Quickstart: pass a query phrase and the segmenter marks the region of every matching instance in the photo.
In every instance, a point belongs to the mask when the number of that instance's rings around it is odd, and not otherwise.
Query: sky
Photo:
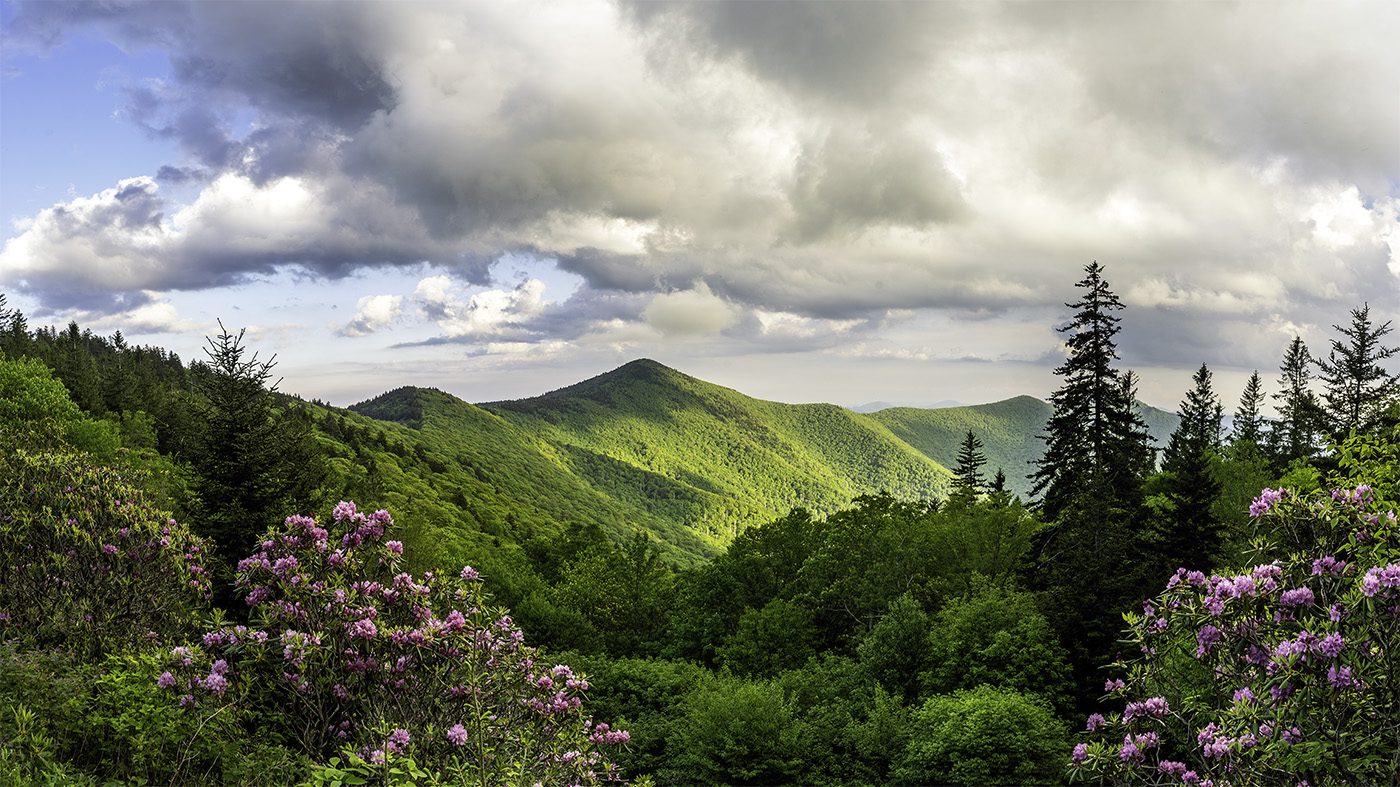
[[[196,359],[220,323],[277,366],[281,390],[345,406],[402,385],[435,386],[474,403],[539,395],[645,357],[759,398],[790,402],[978,403],[1053,392],[1075,285],[1094,260],[1121,301],[1120,366],[1138,372],[1142,400],[1174,410],[1203,362],[1229,412],[1254,369],[1273,392],[1285,348],[1296,334],[1321,355],[1365,303],[1376,325],[1400,316],[1400,4],[1390,0],[937,2],[325,1],[0,2],[0,291],[36,325],[78,325]]]

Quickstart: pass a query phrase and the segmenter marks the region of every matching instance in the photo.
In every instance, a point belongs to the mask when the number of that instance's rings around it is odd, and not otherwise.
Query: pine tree
[[[1049,401],[1055,407],[1042,438],[1047,443],[1043,457],[1035,463],[1033,494],[1042,494],[1038,508],[1049,525],[1037,534],[1036,557],[1028,582],[1043,595],[1046,613],[1064,642],[1073,648],[1077,684],[1082,697],[1093,697],[1098,663],[1111,652],[1124,610],[1147,593],[1142,565],[1139,522],[1143,514],[1143,478],[1155,463],[1144,421],[1136,414],[1136,376],[1113,370],[1119,319],[1112,313],[1123,308],[1102,277],[1102,268],[1094,262],[1078,285],[1084,292],[1077,302],[1065,305],[1077,311],[1071,323],[1058,330],[1067,334],[1068,358],[1055,372],[1065,380]]]
[[[960,446],[953,480],[954,495],[962,494],[974,497],[982,492],[986,485],[979,469],[988,462],[982,450],[983,444],[970,429]]]
[[[1098,501],[1110,505],[1123,495],[1134,496],[1130,487],[1140,482],[1144,465],[1152,460],[1145,425],[1134,409],[1134,377],[1119,374],[1111,365],[1118,358],[1114,338],[1119,329],[1119,318],[1111,313],[1124,308],[1102,277],[1102,267],[1095,262],[1086,268],[1087,277],[1076,285],[1086,291],[1079,301],[1066,306],[1077,310],[1073,322],[1057,330],[1071,335],[1066,341],[1069,357],[1054,372],[1065,381],[1049,400],[1054,410],[1041,439],[1047,444],[1043,456],[1035,462],[1032,495],[1042,495],[1038,508],[1047,521],[1054,519],[1086,495],[1108,495]]]
[[[1193,386],[1181,404],[1179,425],[1172,435],[1164,452],[1161,480],[1166,504],[1157,525],[1160,540],[1158,550],[1167,570],[1190,565],[1207,565],[1219,548],[1221,539],[1220,522],[1211,511],[1220,493],[1220,484],[1214,471],[1218,456],[1223,409],[1211,386],[1211,373],[1204,363],[1193,377]]]
[[[1390,374],[1379,364],[1400,352],[1400,348],[1383,346],[1381,339],[1392,331],[1390,321],[1373,328],[1367,304],[1351,311],[1352,321],[1350,327],[1332,326],[1348,340],[1332,339],[1328,360],[1318,359],[1319,376],[1326,387],[1323,395],[1325,427],[1334,440],[1341,440],[1352,430],[1365,434],[1378,426],[1388,406],[1396,397],[1400,374]]]
[[[1286,352],[1280,368],[1281,390],[1272,396],[1280,419],[1269,433],[1268,453],[1276,468],[1284,468],[1295,460],[1311,457],[1317,449],[1316,439],[1321,409],[1311,388],[1311,354],[1300,336],[1295,336]]]
[[[1231,442],[1235,444],[1247,443],[1258,446],[1264,442],[1264,420],[1261,410],[1264,400],[1261,378],[1256,369],[1250,377],[1242,394],[1238,408],[1235,414],[1231,437]]]
[[[260,361],[255,352],[250,356],[242,342],[244,330],[233,336],[220,324],[221,334],[207,339],[209,363],[198,378],[203,424],[192,458],[197,477],[200,534],[213,538],[217,549],[215,565],[216,590],[226,591],[234,563],[250,553],[263,532],[292,510],[302,510],[324,471],[324,461],[305,418],[280,411],[273,402],[276,384],[268,385],[276,358]],[[215,601],[227,607],[232,598],[219,596]]]

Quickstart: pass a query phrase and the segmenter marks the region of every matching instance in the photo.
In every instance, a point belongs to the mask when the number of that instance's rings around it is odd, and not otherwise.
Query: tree
[[[1123,481],[1121,470],[1137,471],[1132,462],[1125,468],[1120,462],[1126,456],[1140,458],[1146,428],[1132,410],[1132,379],[1119,374],[1111,365],[1118,357],[1114,338],[1119,330],[1119,318],[1111,313],[1124,308],[1102,277],[1102,267],[1095,262],[1086,267],[1087,276],[1076,285],[1085,291],[1078,302],[1065,305],[1077,311],[1071,323],[1056,330],[1070,334],[1065,343],[1069,357],[1054,372],[1065,380],[1049,400],[1054,410],[1041,439],[1047,444],[1043,456],[1035,462],[1032,495],[1041,495],[1039,510],[1050,521],[1089,495],[1109,493],[1108,504],[1124,490],[1120,483],[1104,484],[1106,480]]]
[[[970,429],[959,448],[953,483],[954,493],[975,496],[985,488],[986,484],[979,469],[986,464],[987,460],[982,450],[983,444]]]
[[[1251,567],[1214,575],[1181,569],[1140,613],[1125,616],[1130,630],[1105,689],[1115,706],[1089,718],[1090,739],[1076,746],[1070,764],[1082,780],[1108,784],[1218,783],[1247,784],[1390,784],[1400,765],[1400,654],[1397,650],[1397,605],[1400,601],[1400,553],[1394,545],[1395,437],[1351,436],[1337,448],[1338,464],[1348,475],[1331,477],[1325,489],[1308,494],[1265,488],[1249,509],[1261,524]]]
[[[1350,327],[1333,326],[1347,341],[1333,338],[1328,359],[1316,361],[1325,388],[1323,396],[1324,427],[1334,440],[1340,441],[1352,430],[1362,433],[1370,432],[1379,424],[1388,406],[1396,398],[1396,387],[1400,380],[1400,374],[1390,374],[1379,364],[1400,352],[1400,348],[1384,346],[1381,339],[1391,332],[1391,321],[1372,327],[1368,304],[1351,312],[1352,320]]]
[[[1280,368],[1281,390],[1272,396],[1280,419],[1269,434],[1268,452],[1276,467],[1283,468],[1295,460],[1310,457],[1316,450],[1316,438],[1321,409],[1311,388],[1311,366],[1313,359],[1301,337],[1296,335],[1286,352]]]
[[[1264,400],[1261,378],[1256,369],[1251,375],[1242,394],[1238,408],[1235,414],[1231,435],[1231,443],[1248,442],[1256,446],[1262,445],[1264,441],[1264,419],[1261,410]]]
[[[267,385],[276,358],[261,362],[254,352],[250,357],[242,342],[244,331],[231,335],[220,323],[221,333],[207,340],[210,363],[198,378],[203,429],[196,444],[192,463],[197,473],[198,512],[203,535],[212,538],[218,550],[215,568],[221,594],[232,577],[231,562],[234,556],[252,552],[264,531],[278,522],[278,511],[307,506],[319,479],[322,459],[307,421],[278,411],[272,398],[277,384]],[[231,603],[230,598],[223,594],[215,598],[222,606]]]
[[[1172,435],[1165,450],[1161,478],[1162,494],[1158,515],[1159,555],[1168,570],[1204,558],[1208,560],[1218,552],[1221,540],[1220,523],[1211,510],[1220,493],[1220,485],[1215,472],[1220,446],[1222,407],[1211,386],[1211,372],[1203,363],[1193,378],[1194,385],[1181,404],[1179,425]]]
[[[1136,412],[1135,375],[1114,370],[1119,319],[1112,312],[1124,308],[1102,277],[1102,267],[1093,262],[1077,286],[1084,291],[1078,302],[1065,305],[1077,311],[1072,321],[1058,330],[1069,335],[1065,343],[1069,356],[1055,372],[1064,382],[1049,400],[1054,409],[1042,436],[1046,449],[1033,474],[1033,494],[1041,495],[1039,510],[1049,524],[1037,534],[1036,561],[1028,581],[1040,593],[1042,608],[1061,638],[1072,646],[1079,694],[1089,696],[1097,658],[1112,649],[1124,608],[1142,595],[1139,522],[1143,508],[1142,478],[1152,469],[1154,458],[1145,424]]]

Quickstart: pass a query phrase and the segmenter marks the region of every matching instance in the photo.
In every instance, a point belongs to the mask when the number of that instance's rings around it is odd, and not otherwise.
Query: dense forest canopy
[[[1356,731],[1396,708],[1394,606],[1365,606],[1400,586],[1395,530],[1400,377],[1388,371],[1390,327],[1361,306],[1319,359],[1297,338],[1283,350],[1275,391],[1255,372],[1226,431],[1210,367],[1202,363],[1173,418],[1143,407],[1115,352],[1120,303],[1096,263],[1076,286],[1057,391],[1048,403],[1024,397],[972,408],[856,414],[833,406],[764,403],[645,360],[534,399],[471,405],[436,389],[399,388],[345,410],[276,390],[275,365],[226,329],[193,361],[70,325],[35,329],[0,300],[0,541],[0,772],[7,783],[389,783],[498,784],[515,767],[548,784],[647,777],[657,784],[1029,784],[1087,777],[1125,783],[1190,783],[1233,773],[1358,782],[1397,766],[1400,742],[1365,743]],[[1241,701],[1241,691],[1298,698],[1268,707]],[[1113,661],[1123,676],[1103,703],[1104,666]],[[1144,654],[1123,653],[1125,612],[1129,638]],[[1093,741],[1075,738],[1088,715]]]

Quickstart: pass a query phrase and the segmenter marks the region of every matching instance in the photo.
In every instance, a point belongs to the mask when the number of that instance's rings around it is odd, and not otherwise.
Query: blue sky
[[[252,347],[278,357],[283,389],[345,405],[402,384],[435,385],[474,402],[539,394],[645,356],[756,396],[784,401],[979,402],[1054,390],[1061,324],[1085,264],[1098,259],[1126,306],[1119,350],[1150,403],[1173,408],[1204,361],[1229,409],[1252,369],[1271,376],[1294,334],[1318,353],[1364,301],[1380,323],[1400,316],[1400,12],[1396,3],[1020,3],[288,2],[4,2],[0,63],[0,290],[36,324],[79,324],[195,357],[217,324],[247,329]]]

